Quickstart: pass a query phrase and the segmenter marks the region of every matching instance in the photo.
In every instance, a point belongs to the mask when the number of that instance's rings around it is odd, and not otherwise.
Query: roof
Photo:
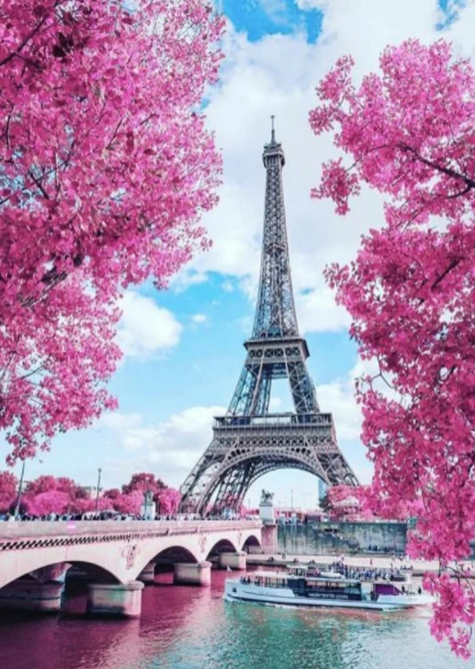
[[[297,579],[302,577],[294,574],[289,574],[288,572],[264,571],[257,571],[253,573],[255,577],[278,578]],[[313,581],[324,582],[333,581],[339,583],[359,583],[360,579],[355,578],[353,579],[337,578],[329,576],[319,576],[311,577],[305,576],[306,580]]]

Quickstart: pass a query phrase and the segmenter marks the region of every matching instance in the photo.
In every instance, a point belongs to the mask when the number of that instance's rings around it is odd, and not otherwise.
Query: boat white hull
[[[298,607],[312,608],[316,607],[333,608],[383,610],[397,610],[428,605],[434,602],[433,598],[427,595],[412,595],[408,594],[394,595],[379,595],[376,601],[370,599],[360,600],[349,600],[298,596],[289,588],[271,588],[249,584],[245,584],[233,579],[227,579],[225,587],[224,600],[230,602],[243,602]]]

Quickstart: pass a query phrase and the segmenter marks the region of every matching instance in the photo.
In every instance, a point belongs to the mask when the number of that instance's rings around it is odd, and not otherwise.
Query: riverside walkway
[[[402,567],[412,567],[413,576],[422,576],[428,572],[439,572],[439,565],[437,561],[413,560],[408,558],[400,559],[385,555],[354,554],[356,555],[343,555],[343,563],[348,566],[362,569],[367,568],[390,570],[391,568],[398,569]],[[318,567],[327,567],[337,561],[341,561],[341,555],[309,555],[285,554],[285,559],[280,552],[270,554],[251,555],[247,556],[247,565],[262,565],[285,566],[297,560],[303,565],[313,562]],[[466,578],[475,578],[475,560],[464,560],[463,564]],[[455,570],[456,564],[450,565]]]

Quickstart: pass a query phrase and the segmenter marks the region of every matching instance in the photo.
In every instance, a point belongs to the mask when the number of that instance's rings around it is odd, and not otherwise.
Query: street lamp
[[[293,490],[289,491],[291,492],[291,511],[293,514]]]
[[[99,493],[100,489],[101,475],[101,468],[98,468],[98,476],[96,493],[95,508],[96,514],[98,510]]]
[[[25,460],[23,460],[22,467],[21,475],[19,485],[17,500],[15,508],[14,515],[15,520],[18,518],[20,507],[22,493],[24,477],[25,467]]]

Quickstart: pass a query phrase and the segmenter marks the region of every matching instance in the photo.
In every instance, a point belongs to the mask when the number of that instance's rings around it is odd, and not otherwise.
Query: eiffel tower
[[[263,161],[266,173],[265,209],[259,290],[252,336],[244,344],[247,354],[243,369],[226,415],[215,419],[212,441],[181,487],[183,511],[205,514],[211,503],[214,511],[239,508],[250,486],[262,475],[281,468],[296,468],[313,474],[329,485],[341,484],[358,485],[357,478],[338,447],[332,415],[320,411],[314,386],[305,364],[309,354],[306,340],[299,335],[292,287],[283,192],[282,171],[285,161],[282,145],[275,140],[274,117],[272,117],[271,142],[264,146]],[[272,380],[284,378],[289,380],[294,412],[282,414],[268,413]]]

